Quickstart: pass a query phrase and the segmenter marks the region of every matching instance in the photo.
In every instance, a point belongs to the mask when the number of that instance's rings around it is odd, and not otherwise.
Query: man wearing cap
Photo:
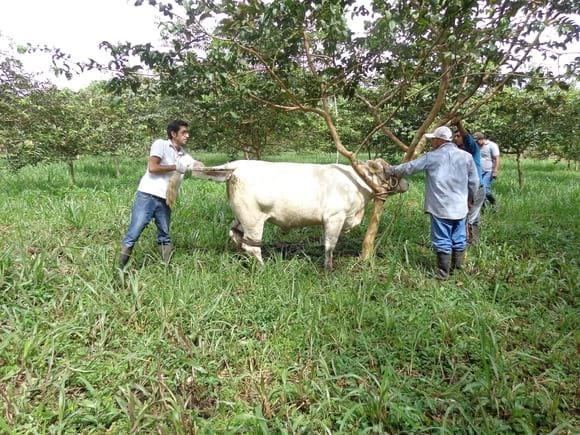
[[[468,202],[474,198],[480,183],[475,164],[470,154],[458,148],[456,144],[452,142],[452,132],[447,126],[437,127],[432,133],[425,135],[430,140],[433,150],[415,160],[399,165],[389,167],[385,169],[386,176],[406,176],[421,171],[426,171],[426,180],[424,210],[431,216],[431,241],[437,255],[437,278],[446,279],[452,270],[461,268],[467,243],[466,226],[466,218],[468,211]]]
[[[498,145],[494,142],[488,140],[484,134],[480,132],[476,132],[474,136],[480,148],[482,168],[482,177],[487,201],[493,206],[495,206],[497,202],[491,190],[492,181],[497,177],[500,164],[500,153]]]
[[[467,226],[468,244],[476,246],[479,242],[479,237],[481,210],[486,198],[485,189],[483,185],[480,149],[474,138],[465,128],[460,120],[455,121],[457,129],[454,135],[454,143],[461,149],[466,151],[471,154],[475,164],[479,178],[480,184],[477,193],[474,198],[472,203],[468,204]]]

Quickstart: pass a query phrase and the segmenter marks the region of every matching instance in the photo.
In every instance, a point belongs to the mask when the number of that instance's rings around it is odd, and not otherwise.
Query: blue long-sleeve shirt
[[[452,141],[443,144],[437,149],[427,153],[415,160],[400,165],[392,166],[389,171],[398,176],[406,176],[421,171],[426,171],[426,181],[424,211],[436,217],[447,219],[464,219],[468,212],[468,199],[475,197],[480,181],[474,160],[469,153],[460,149]]]

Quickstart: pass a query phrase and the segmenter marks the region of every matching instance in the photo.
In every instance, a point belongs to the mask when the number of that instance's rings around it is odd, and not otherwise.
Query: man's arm
[[[492,158],[492,175],[494,178],[497,177],[498,172],[500,164],[500,157],[498,156],[494,158]]]
[[[455,123],[456,126],[463,139],[463,146],[464,150],[468,152],[473,156],[479,153],[479,148],[473,136],[469,133],[460,120],[457,120]]]
[[[496,153],[494,156],[492,153],[492,175],[494,178],[497,177],[500,165],[500,157],[499,148],[496,143],[495,147],[495,151]]]
[[[400,177],[410,175],[425,169],[427,165],[427,160],[428,154],[426,154],[421,157],[412,161],[398,165],[394,166],[390,166],[385,172],[386,176],[394,175]]]
[[[461,135],[464,137],[467,135],[468,135],[468,131],[465,128],[461,120],[457,119],[454,123],[458,129]]]
[[[148,168],[149,172],[158,174],[163,173],[171,172],[176,170],[176,165],[162,165],[160,164],[163,154],[164,147],[167,141],[160,139],[156,139],[153,143],[150,150],[148,162]]]
[[[154,173],[163,173],[172,172],[176,170],[176,165],[172,164],[173,165],[160,165],[161,158],[157,156],[150,156],[148,162],[148,168],[149,172]]]

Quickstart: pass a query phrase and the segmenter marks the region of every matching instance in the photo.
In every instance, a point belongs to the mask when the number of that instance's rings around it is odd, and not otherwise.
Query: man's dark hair
[[[171,133],[174,132],[174,133],[178,133],[181,127],[188,127],[188,123],[182,120],[174,120],[168,124],[167,129],[167,135],[169,139],[173,139]]]

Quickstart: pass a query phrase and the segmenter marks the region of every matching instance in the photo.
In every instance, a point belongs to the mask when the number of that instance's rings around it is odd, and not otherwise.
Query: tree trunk
[[[75,176],[74,161],[72,160],[70,160],[67,162],[68,166],[68,170],[69,174],[72,184],[76,184]]]
[[[383,206],[385,201],[376,197],[375,197],[373,206],[373,210],[369,219],[369,223],[365,235],[362,246],[362,250],[361,257],[363,260],[367,260],[371,258],[374,254],[375,250],[375,241],[378,230],[380,219],[384,210]]]
[[[523,172],[521,166],[521,153],[518,152],[517,155],[516,159],[517,163],[518,179],[520,189],[523,189],[524,182],[523,177]]]

